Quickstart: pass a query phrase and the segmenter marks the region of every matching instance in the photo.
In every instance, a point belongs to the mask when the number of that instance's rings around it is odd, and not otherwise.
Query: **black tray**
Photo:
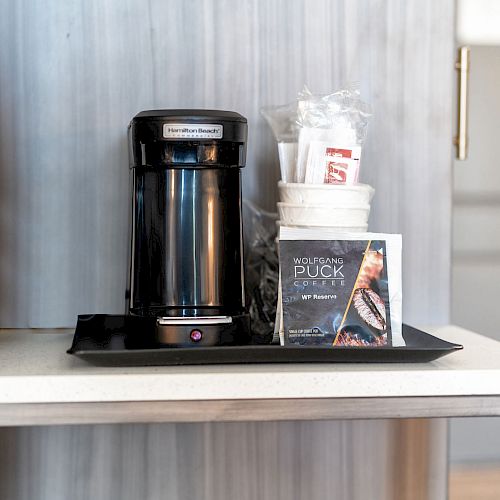
[[[228,364],[255,363],[407,363],[419,363],[431,361],[461,349],[463,346],[445,341],[407,325],[403,325],[403,336],[406,342],[406,347],[316,347],[264,345],[196,347],[188,348],[123,348],[123,333],[96,338],[86,337],[79,339],[76,333],[72,346],[67,352],[95,365],[106,366],[140,366],[173,365]]]

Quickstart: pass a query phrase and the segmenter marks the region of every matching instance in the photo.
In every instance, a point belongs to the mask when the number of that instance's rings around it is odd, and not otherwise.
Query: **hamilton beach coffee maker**
[[[250,322],[245,306],[241,198],[241,169],[245,166],[247,131],[247,120],[236,112],[203,110],[156,110],[140,112],[132,120],[129,127],[130,158],[132,177],[132,216],[129,314],[155,322],[158,343],[165,346],[230,345],[250,343]]]

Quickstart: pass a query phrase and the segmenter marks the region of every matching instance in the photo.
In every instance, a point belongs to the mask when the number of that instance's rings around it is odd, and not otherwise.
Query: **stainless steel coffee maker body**
[[[245,310],[241,201],[241,169],[245,163],[247,128],[246,119],[237,113],[201,110],[162,110],[138,113],[129,126],[129,136],[132,179],[132,244],[130,276],[130,314],[158,318],[159,334],[166,344],[185,345],[225,344],[224,332],[233,331],[228,343],[233,343],[235,330],[241,330],[241,341],[249,335],[248,315]]]

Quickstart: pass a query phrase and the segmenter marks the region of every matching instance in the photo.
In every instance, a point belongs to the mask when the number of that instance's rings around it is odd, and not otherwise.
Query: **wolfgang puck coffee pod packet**
[[[280,330],[284,344],[345,346],[360,347],[405,346],[402,331],[401,235],[376,233],[340,233],[323,229],[281,227],[279,241],[281,291]]]

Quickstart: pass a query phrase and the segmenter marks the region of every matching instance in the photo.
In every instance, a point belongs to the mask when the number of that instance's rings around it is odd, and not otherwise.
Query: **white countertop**
[[[151,403],[150,409],[159,403],[174,402],[177,413],[157,417],[159,422],[180,418],[184,420],[203,420],[203,414],[190,419],[188,414],[175,417],[184,402],[183,413],[189,408],[206,412],[207,419],[217,403],[217,420],[224,419],[223,410],[237,407],[247,412],[258,404],[269,409],[274,401],[280,402],[281,414],[272,418],[295,418],[283,410],[289,401],[293,411],[307,413],[317,403],[322,409],[320,418],[333,418],[338,414],[341,418],[388,416],[430,416],[500,414],[500,343],[454,326],[426,329],[443,339],[464,345],[464,350],[451,354],[433,362],[420,364],[280,364],[118,368],[114,367],[95,367],[64,352],[70,347],[72,335],[67,333],[22,333],[18,331],[0,331],[0,425],[8,420],[2,418],[2,409],[11,415],[13,410],[25,409],[25,417],[36,407],[42,412],[60,405],[72,405],[75,410],[85,404],[94,403],[107,408],[108,417],[97,421],[122,421],[109,417],[113,404],[124,403],[138,411],[140,404]],[[332,402],[341,400],[345,403],[342,410]],[[164,413],[175,406],[163,404],[161,408]],[[140,418],[147,419],[145,412]]]

